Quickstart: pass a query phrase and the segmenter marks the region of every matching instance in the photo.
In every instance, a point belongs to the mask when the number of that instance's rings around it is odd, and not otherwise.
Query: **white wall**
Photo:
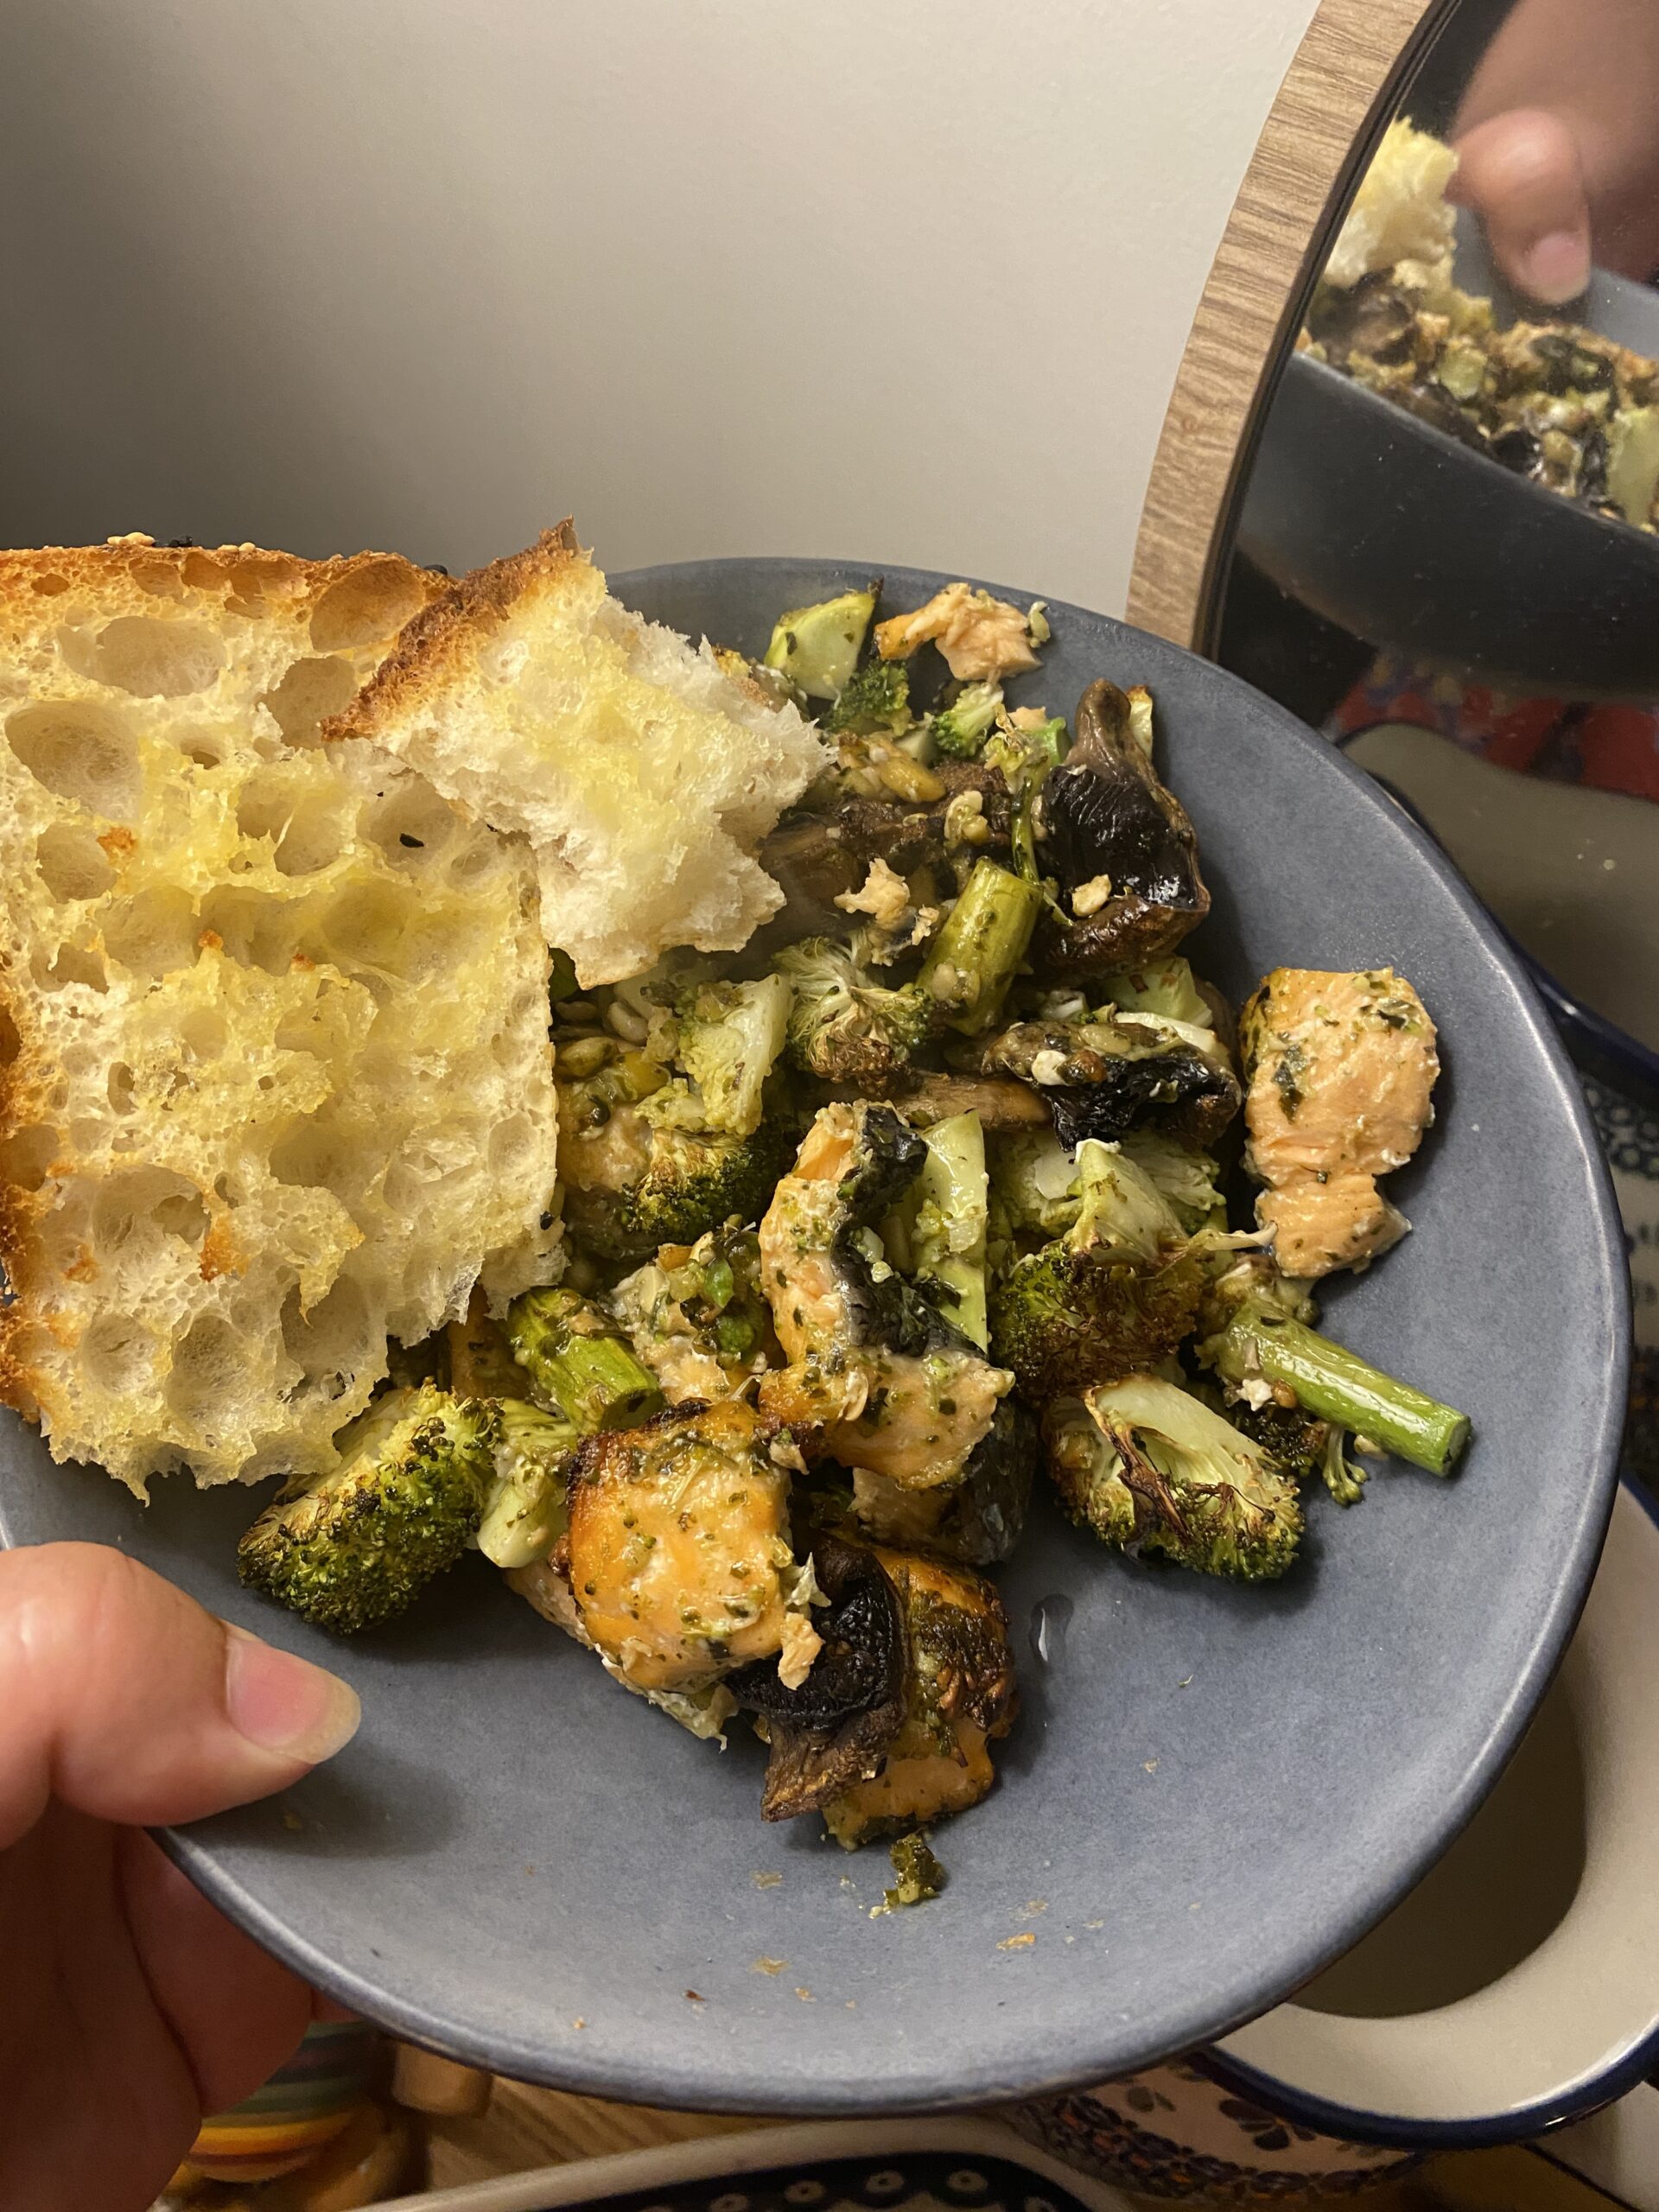
[[[71,541],[123,530],[278,543],[312,553],[375,543],[458,567],[512,548],[569,509],[607,567],[724,550],[824,553],[960,568],[1119,609],[1149,464],[1189,321],[1243,168],[1313,0],[11,0],[0,18],[0,542]]]

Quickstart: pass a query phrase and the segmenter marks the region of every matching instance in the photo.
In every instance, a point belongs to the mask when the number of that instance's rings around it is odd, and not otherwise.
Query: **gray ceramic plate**
[[[1272,964],[1399,964],[1421,987],[1446,1039],[1440,1125],[1400,1185],[1417,1232],[1370,1276],[1332,1293],[1330,1324],[1377,1359],[1472,1413],[1478,1440],[1455,1484],[1393,1470],[1347,1514],[1313,1499],[1305,1558],[1281,1586],[1236,1588],[1111,1557],[1042,1510],[1003,1580],[1025,1679],[1025,1707],[993,1798],[938,1839],[950,1886],[928,1908],[872,1919],[888,1871],[883,1853],[844,1858],[804,1822],[770,1830],[759,1821],[760,1746],[704,1747],[618,1689],[475,1560],[449,1576],[394,1633],[338,1647],[238,1589],[233,1548],[252,1501],[163,1484],[147,1515],[100,1473],[58,1468],[20,1425],[3,1433],[3,1534],[13,1542],[81,1535],[125,1545],[227,1616],[341,1669],[363,1694],[364,1728],[343,1758],[288,1795],[172,1838],[181,1863],[228,1911],[331,1993],[406,2035],[506,2073],[630,2100],[751,2110],[868,2113],[1030,2094],[1110,2077],[1198,2043],[1263,2010],[1348,1946],[1406,1891],[1473,1810],[1515,1745],[1577,1618],[1611,1507],[1626,1352],[1624,1254],[1593,1138],[1573,1077],[1514,960],[1427,839],[1337,753],[1228,674],[1097,615],[1057,606],[1054,645],[1027,695],[1070,709],[1097,673],[1154,687],[1166,771],[1196,820],[1216,906],[1193,953],[1236,995]],[[683,629],[760,650],[775,613],[872,573],[822,563],[728,561],[644,571],[615,580],[624,600]],[[942,579],[889,570],[891,605],[917,605]],[[1033,1614],[1070,1628],[1042,1667],[1030,1650]]]
[[[1250,465],[1239,524],[1239,548],[1287,593],[1354,635],[1418,661],[1510,690],[1565,698],[1649,701],[1659,694],[1659,537],[1592,512],[1511,472],[1320,362],[1297,353],[1287,361]],[[1573,319],[1649,357],[1659,355],[1659,292],[1599,270]],[[1523,311],[1496,276],[1474,219],[1460,213],[1456,274],[1466,290],[1491,296],[1500,326]]]

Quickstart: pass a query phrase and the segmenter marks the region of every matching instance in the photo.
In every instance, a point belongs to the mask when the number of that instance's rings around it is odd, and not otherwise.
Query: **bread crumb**
[[[785,1878],[781,1872],[767,1871],[753,1871],[751,1875],[752,1883],[758,1890],[767,1890],[781,1885]]]
[[[761,1955],[752,1962],[752,1971],[774,1977],[779,1974],[786,1967],[788,1961],[785,1959],[774,1959]]]
[[[1036,1940],[1034,1933],[1027,1931],[1001,1940],[995,1948],[1004,1951],[1033,1947]]]

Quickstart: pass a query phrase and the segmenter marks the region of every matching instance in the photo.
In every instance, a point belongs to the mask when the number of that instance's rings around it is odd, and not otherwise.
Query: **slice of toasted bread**
[[[711,652],[629,612],[614,601],[567,522],[524,552],[472,573],[416,618],[374,679],[326,728],[329,738],[372,738],[415,766],[479,819],[530,837],[539,863],[544,928],[588,987],[635,976],[674,946],[734,950],[782,904],[784,893],[755,860],[753,849],[826,762],[822,740],[796,709],[726,674]]]
[[[188,1465],[203,1482],[332,1465],[334,1437],[386,1371],[387,1338],[411,1341],[465,1311],[475,1281],[498,1301],[557,1272],[556,1229],[548,1217],[556,1132],[536,873],[527,846],[467,822],[415,772],[372,746],[322,747],[318,722],[344,702],[443,581],[389,555],[312,563],[249,548],[165,549],[136,538],[93,548],[0,555],[0,1395],[43,1422],[55,1456],[98,1461],[141,1491],[150,1473]]]

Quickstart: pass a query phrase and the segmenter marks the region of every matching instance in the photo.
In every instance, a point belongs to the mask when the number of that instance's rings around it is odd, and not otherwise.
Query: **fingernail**
[[[1536,299],[1548,305],[1561,305],[1579,296],[1586,288],[1592,270],[1588,242],[1580,232],[1563,230],[1549,233],[1532,245],[1522,257],[1522,270],[1526,289]]]
[[[313,1765],[333,1757],[352,1738],[360,1721],[360,1703],[354,1691],[339,1677],[227,1624],[226,1702],[228,1717],[238,1732],[261,1749]]]

